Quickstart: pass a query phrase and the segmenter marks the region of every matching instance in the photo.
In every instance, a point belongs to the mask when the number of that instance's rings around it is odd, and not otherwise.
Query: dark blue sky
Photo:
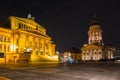
[[[92,19],[94,14],[95,14],[101,25],[101,27],[103,31],[103,39],[105,44],[110,43],[111,43],[116,47],[120,47],[120,8],[119,10],[120,5],[119,0],[110,0],[112,1],[106,0],[82,0],[39,0],[1,0],[0,9],[0,22],[4,21],[7,17],[12,15],[20,17],[27,17],[27,14],[30,13],[36,18],[35,20],[40,24],[47,29],[47,34],[52,37],[53,40],[56,44],[56,48],[62,51],[72,47],[77,47],[79,50],[83,45],[83,44],[87,42],[87,32],[89,28],[89,24]]]

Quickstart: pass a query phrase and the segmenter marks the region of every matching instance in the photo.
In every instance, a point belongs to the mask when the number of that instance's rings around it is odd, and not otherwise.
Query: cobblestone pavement
[[[20,65],[8,65],[4,66],[0,65],[0,76],[3,76],[11,79],[12,80],[120,80],[120,64],[110,63],[86,63],[82,64],[84,63],[81,63],[77,64],[61,64],[56,66],[51,64],[47,65],[48,66],[44,65],[40,65],[40,64],[28,66],[24,65],[26,66]]]

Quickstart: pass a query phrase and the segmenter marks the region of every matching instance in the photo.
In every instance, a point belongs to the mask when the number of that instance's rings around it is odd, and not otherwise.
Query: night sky
[[[88,43],[87,42],[88,37],[87,32],[89,28],[90,21],[92,20],[94,15],[96,15],[96,17],[100,23],[101,24],[101,28],[103,31],[103,40],[105,44],[112,43],[114,47],[120,47],[120,5],[119,0],[110,0],[112,1],[106,0],[2,0],[4,1],[1,0],[0,9],[0,21],[1,23],[5,21],[7,18],[8,17],[12,15],[20,17],[27,17],[27,13],[31,13],[32,16],[35,17],[36,22],[37,22],[41,25],[47,29],[47,34],[52,37],[52,39],[56,45],[56,49],[58,50],[62,50],[63,51],[72,47],[77,47],[79,50],[83,45],[84,43]]]

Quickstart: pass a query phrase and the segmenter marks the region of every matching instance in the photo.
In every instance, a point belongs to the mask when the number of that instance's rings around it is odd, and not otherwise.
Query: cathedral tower
[[[88,44],[84,44],[82,48],[81,47],[82,54],[81,52],[82,56],[82,60],[84,61],[93,60],[95,61],[103,59],[112,59],[113,57],[113,49],[111,45],[103,45],[103,43],[102,30],[100,25],[95,16],[94,17],[90,23],[89,29],[88,32]]]
[[[90,22],[90,26],[88,32],[88,44],[83,44],[85,45],[81,48],[82,54],[82,60],[99,60],[103,58],[103,44],[102,46],[103,42],[102,35],[102,31],[100,27],[100,25],[96,18],[94,17],[92,21]]]
[[[102,32],[99,22],[95,19],[97,18],[95,18],[91,21],[90,26],[88,33],[88,44],[91,44],[102,45],[103,40],[102,37]]]

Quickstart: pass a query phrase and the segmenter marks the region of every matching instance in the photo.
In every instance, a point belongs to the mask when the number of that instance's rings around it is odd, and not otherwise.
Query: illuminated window
[[[2,44],[0,44],[0,51],[2,51]]]
[[[42,49],[43,47],[42,42],[40,45]]]
[[[4,44],[4,50],[6,53],[6,44]]]
[[[24,27],[25,29],[25,24]]]
[[[29,25],[28,28],[29,29],[30,29]]]
[[[19,28],[21,28],[22,27],[20,23],[18,23]]]
[[[36,26],[36,30],[38,30],[38,26]]]
[[[29,25],[29,27],[31,31],[31,27]]]
[[[26,29],[28,29],[28,26],[26,26]]]
[[[23,25],[24,24],[21,24],[21,28],[24,28]]]
[[[0,34],[0,42],[2,42],[2,36]]]
[[[6,35],[4,38],[4,42],[6,42]]]
[[[38,44],[38,43],[39,42],[35,41],[35,45],[37,48]]]
[[[10,43],[10,37],[8,37],[8,43]]]
[[[10,52],[10,45],[8,45],[8,52]]]
[[[48,45],[46,43],[46,49],[48,49]]]
[[[38,55],[38,49],[35,50],[36,55]]]
[[[40,54],[43,55],[43,52],[41,50]]]
[[[33,44],[31,40],[29,43],[29,46],[32,46]]]

